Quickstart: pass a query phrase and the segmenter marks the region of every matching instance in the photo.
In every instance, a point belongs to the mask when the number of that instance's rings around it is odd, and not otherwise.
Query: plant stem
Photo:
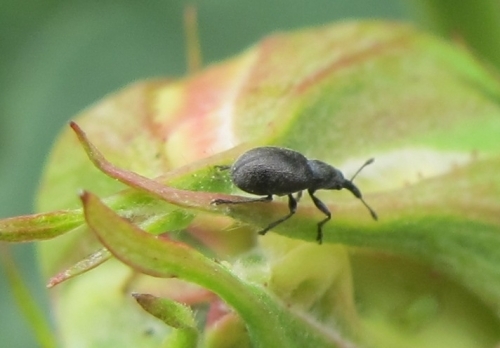
[[[33,298],[26,284],[23,280],[12,256],[7,246],[0,244],[0,266],[3,266],[6,275],[11,287],[13,295],[19,308],[27,321],[33,330],[40,347],[47,348],[53,348],[57,347],[55,337],[50,328],[41,310]]]

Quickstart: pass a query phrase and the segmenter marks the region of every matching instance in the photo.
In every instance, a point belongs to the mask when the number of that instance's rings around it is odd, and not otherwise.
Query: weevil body
[[[372,217],[377,221],[377,216],[373,209],[363,200],[361,192],[352,182],[356,175],[367,165],[373,162],[373,159],[366,161],[349,181],[343,175],[339,170],[328,164],[318,160],[310,160],[297,151],[279,147],[267,146],[252,149],[241,155],[230,168],[232,181],[237,187],[246,192],[259,195],[263,197],[234,201],[226,200],[214,200],[213,204],[238,204],[267,201],[271,201],[273,195],[288,195],[289,214],[271,223],[259,233],[263,234],[288,219],[297,211],[297,200],[303,190],[307,190],[316,207],[325,214],[326,218],[320,221],[317,226],[317,240],[321,245],[323,236],[322,227],[331,218],[331,214],[325,204],[317,198],[314,194],[318,189],[335,190],[347,189],[360,199],[370,212]],[[297,198],[293,197],[294,192],[298,194]]]
[[[258,195],[285,195],[307,189],[314,177],[313,169],[309,166],[307,158],[298,152],[287,149],[272,147],[260,147],[248,151],[238,158],[231,168],[231,177],[234,184],[239,188],[246,192]]]

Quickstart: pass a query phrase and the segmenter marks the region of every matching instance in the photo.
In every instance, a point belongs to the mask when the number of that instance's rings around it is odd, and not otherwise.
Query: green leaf
[[[165,347],[174,348],[194,348],[197,346],[198,332],[192,310],[186,306],[171,300],[164,298],[160,298],[147,294],[132,294],[135,299],[143,308],[154,316],[161,320],[166,324],[178,330],[168,336],[167,340],[164,344]]]
[[[101,203],[98,198],[85,192],[82,198],[86,221],[104,245],[121,261],[146,274],[157,277],[178,277],[198,284],[214,292],[236,310],[246,322],[251,337],[256,347],[268,347],[272,346],[301,347],[312,345],[316,347],[331,347],[343,345],[347,343],[336,334],[309,322],[306,318],[292,312],[261,286],[243,281],[230,272],[226,267],[207,258],[187,245],[152,236],[127,222]]]
[[[59,211],[48,213],[30,215],[4,219],[0,219],[0,241],[15,242],[27,242],[50,239],[63,234],[83,224],[83,218],[80,210],[75,210],[71,211]]]

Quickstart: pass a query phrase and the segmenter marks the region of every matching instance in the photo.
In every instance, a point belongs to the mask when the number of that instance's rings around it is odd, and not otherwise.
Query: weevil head
[[[340,190],[345,189],[349,190],[356,198],[360,199],[363,204],[369,211],[373,219],[377,220],[378,217],[374,210],[366,203],[362,197],[361,191],[353,184],[353,180],[360,171],[367,165],[373,163],[373,159],[370,159],[364,163],[353,176],[350,180],[345,179],[343,174],[337,169],[323,162],[316,160],[309,160],[308,164],[312,171],[313,175],[313,179],[309,188],[313,190],[324,189]]]
[[[313,179],[310,188],[314,190],[323,189],[342,190],[345,179],[343,175],[339,170],[328,164],[318,160],[309,160],[308,163],[312,171],[313,175]]]
[[[344,180],[342,183],[342,188],[346,189],[353,193],[354,196],[360,199],[362,198],[362,195],[360,190],[354,185],[352,181],[345,179]]]

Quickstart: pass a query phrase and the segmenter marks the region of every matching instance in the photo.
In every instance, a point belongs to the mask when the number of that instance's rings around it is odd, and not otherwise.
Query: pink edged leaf
[[[216,199],[223,199],[230,200],[241,199],[244,197],[222,194],[217,194],[204,192],[183,190],[167,186],[155,180],[150,179],[133,172],[117,167],[107,161],[98,149],[90,142],[85,133],[74,121],[69,124],[76,134],[89,158],[97,168],[107,175],[133,188],[137,189],[155,196],[170,203],[189,208],[194,208],[209,211],[216,211],[227,210],[211,204]],[[247,206],[238,206],[231,210],[244,212],[242,215],[249,215]],[[175,172],[186,174],[186,170],[180,169]],[[168,180],[169,176],[165,175],[161,179]],[[279,207],[273,212],[279,215]],[[263,204],[262,207],[269,208],[269,204]],[[196,168],[198,167],[190,165],[185,167]],[[206,161],[202,161],[205,165],[209,165]],[[282,203],[277,205],[284,206]]]
[[[111,253],[105,248],[101,248],[84,259],[67,269],[50,278],[47,287],[49,288],[53,287],[67,280],[84,273],[100,265],[112,257]]]
[[[0,241],[13,242],[30,242],[51,239],[67,232],[84,223],[81,210],[72,210],[68,211],[59,211],[47,213],[28,215],[0,220]]]
[[[204,210],[212,210],[210,204],[218,195],[207,193],[182,190],[166,186],[156,181],[152,180],[133,172],[116,167],[107,161],[95,146],[87,139],[86,135],[76,123],[71,122],[70,126],[74,130],[89,158],[97,168],[109,176],[116,179],[129,186],[149,193],[170,203],[191,208],[200,208]]]
[[[106,206],[95,195],[85,192],[82,196],[85,217],[88,224],[103,244],[115,257],[136,270],[153,277],[177,277],[197,284],[215,293],[238,312],[247,325],[250,335],[256,347],[302,347],[306,346],[323,347],[347,347],[350,343],[343,340],[337,332],[327,329],[292,311],[274,296],[272,296],[260,285],[246,282],[235,275],[226,267],[208,258],[189,246],[147,233],[118,215]]]

